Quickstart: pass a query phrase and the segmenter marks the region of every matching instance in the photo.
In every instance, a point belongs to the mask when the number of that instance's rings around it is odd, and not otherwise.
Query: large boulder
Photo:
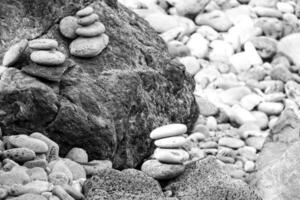
[[[204,159],[192,164],[188,166],[183,174],[170,182],[164,190],[171,190],[175,197],[181,200],[196,200],[200,199],[211,200],[262,200],[246,183],[240,180],[236,179],[232,179],[221,166],[217,161],[215,157],[208,157]]]
[[[113,169],[106,169],[108,170],[103,170],[86,181],[83,188],[87,200],[95,200],[102,196],[106,196],[108,198],[102,198],[105,199],[118,200],[116,199],[132,200],[136,199],[149,200],[161,200],[165,199],[163,192],[158,182],[154,179],[148,176],[144,173],[140,171],[133,169],[126,169],[122,171],[118,171]]]
[[[153,147],[149,135],[152,129],[161,125],[175,122],[187,124],[190,129],[197,117],[198,110],[192,93],[194,89],[194,82],[191,76],[186,73],[183,66],[169,57],[165,44],[148,23],[126,8],[111,0],[104,1],[96,0],[70,0],[66,1],[44,0],[2,0],[0,6],[1,27],[0,32],[0,62],[5,51],[13,44],[21,39],[46,38],[55,38],[59,44],[59,50],[67,55],[68,65],[61,78],[60,82],[52,82],[42,79],[34,78],[19,70],[24,67],[34,65],[28,58],[29,50],[27,49],[19,61],[3,74],[0,81],[0,125],[4,135],[21,134],[29,134],[36,131],[44,133],[60,145],[62,155],[66,154],[69,149],[74,146],[86,149],[89,154],[90,159],[112,159],[115,168],[124,168],[135,167],[152,153]],[[108,46],[96,57],[87,59],[77,58],[70,55],[68,47],[71,41],[65,38],[59,33],[58,26],[59,20],[68,15],[74,15],[76,11],[87,5],[92,6],[106,28],[106,34],[110,37]]]
[[[300,142],[299,138],[300,128],[300,120],[294,112],[293,110],[288,108],[282,113],[274,127],[272,128],[270,136],[263,148],[257,160],[257,171],[251,181],[251,185],[255,187],[258,194],[260,194],[264,200],[291,200],[300,198],[300,192],[298,187],[300,178]]]

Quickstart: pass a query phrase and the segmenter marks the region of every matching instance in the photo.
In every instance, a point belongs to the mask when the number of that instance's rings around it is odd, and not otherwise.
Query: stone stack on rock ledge
[[[36,39],[29,41],[29,47],[32,51],[30,55],[30,58],[33,63],[22,68],[22,71],[32,76],[43,79],[49,81],[55,81],[59,82],[63,74],[69,66],[65,64],[66,56],[62,52],[58,51],[58,42],[53,39]]]
[[[72,39],[76,39],[71,42],[70,47],[69,46],[71,55],[81,57],[94,57],[101,53],[101,52],[107,45],[109,41],[109,37],[105,34],[104,35],[105,30],[105,26],[99,21],[99,16],[95,13],[93,7],[87,7],[80,10],[76,13],[76,17],[70,16],[63,18],[60,23],[60,30],[62,34],[66,37]]]

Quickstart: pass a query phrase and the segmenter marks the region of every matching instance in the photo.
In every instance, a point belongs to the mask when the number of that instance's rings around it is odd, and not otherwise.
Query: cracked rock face
[[[58,50],[64,53],[67,57],[68,61],[63,71],[57,72],[36,71],[37,69],[29,58],[30,51],[27,49],[22,57],[1,76],[0,85],[0,108],[3,112],[0,117],[0,124],[3,135],[28,134],[38,131],[48,136],[60,145],[62,156],[73,147],[80,147],[86,149],[91,160],[96,159],[111,159],[115,168],[122,168],[135,167],[151,154],[153,149],[149,135],[152,129],[167,123],[185,123],[190,128],[199,114],[193,97],[194,83],[191,77],[185,73],[183,66],[172,60],[166,52],[166,46],[149,25],[135,14],[113,1],[72,0],[64,1],[45,0],[17,1],[3,0],[0,6],[1,27],[0,32],[0,62],[6,50],[12,45],[22,39],[51,38],[57,40],[59,45]],[[105,26],[106,32],[110,39],[108,46],[97,56],[93,58],[76,58],[70,55],[68,48],[70,41],[62,36],[58,31],[59,20],[66,16],[74,15],[78,10],[87,5],[92,6]],[[35,78],[31,75],[37,73],[55,77],[55,83],[49,79]],[[31,73],[21,72],[29,69]]]

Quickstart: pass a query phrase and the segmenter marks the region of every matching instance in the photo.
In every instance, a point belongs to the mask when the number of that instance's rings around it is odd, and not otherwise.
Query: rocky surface
[[[184,173],[170,182],[165,189],[172,191],[172,194],[179,199],[186,200],[196,199],[219,200],[224,200],[228,199],[235,200],[239,199],[242,200],[260,200],[261,198],[255,194],[255,192],[245,183],[240,180],[235,180],[230,177],[222,168],[215,158],[209,157],[197,162],[189,165],[186,169]]]
[[[192,94],[194,83],[190,75],[185,72],[183,65],[173,59],[166,53],[167,47],[145,21],[121,5],[117,5],[115,1],[67,1],[63,2],[51,1],[25,1],[1,1],[0,14],[2,27],[0,31],[1,40],[0,55],[1,60],[6,50],[21,39],[49,38],[54,39],[59,43],[58,50],[64,53],[70,61],[62,70],[49,72],[41,68],[35,68],[28,58],[29,50],[25,51],[18,61],[2,74],[0,85],[1,91],[0,96],[1,114],[0,118],[3,135],[22,134],[29,134],[38,130],[60,144],[61,155],[65,155],[73,146],[82,147],[86,149],[91,159],[112,159],[114,167],[121,168],[135,167],[145,158],[151,154],[151,142],[149,134],[153,128],[172,122],[185,123],[190,129],[198,114],[197,107]],[[66,16],[73,15],[85,5],[91,5],[106,29],[106,33],[110,39],[108,46],[97,56],[91,59],[83,59],[70,56],[68,48],[70,41],[64,38],[59,32],[59,20]],[[33,78],[34,73],[51,78]]]

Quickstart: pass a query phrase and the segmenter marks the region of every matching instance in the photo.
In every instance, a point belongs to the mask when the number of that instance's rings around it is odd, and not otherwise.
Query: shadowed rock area
[[[148,135],[151,130],[161,125],[176,122],[187,124],[189,129],[196,119],[198,114],[197,107],[192,93],[194,89],[194,81],[185,71],[183,66],[172,60],[167,53],[165,44],[152,28],[145,21],[129,10],[113,1],[71,0],[66,1],[42,0],[3,0],[0,6],[1,27],[0,32],[0,61],[8,48],[21,39],[52,38],[58,41],[60,51],[67,55],[68,59],[63,71],[35,72],[34,64],[29,60],[29,50],[27,49],[23,57],[11,68],[2,75],[0,83],[0,106],[1,110],[0,123],[3,135],[28,134],[38,131],[48,136],[59,144],[63,155],[73,146],[85,148],[91,159],[112,159],[115,168],[122,168],[135,167],[152,153],[151,141]],[[69,54],[68,46],[71,41],[65,38],[59,33],[58,27],[59,19],[72,14],[87,5],[91,5],[106,28],[106,33],[109,37],[109,44],[100,55],[90,59],[75,58]],[[28,71],[32,73],[42,73],[47,76],[53,76],[56,82],[35,78],[29,75]],[[21,71],[22,67],[26,73]]]

